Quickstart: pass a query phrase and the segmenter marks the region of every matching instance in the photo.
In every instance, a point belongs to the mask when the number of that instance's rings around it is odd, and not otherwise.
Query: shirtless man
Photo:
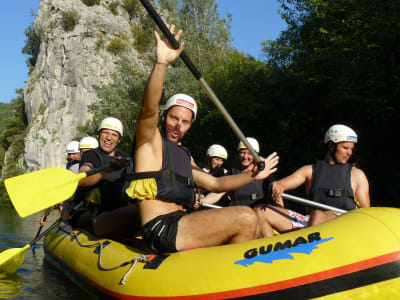
[[[196,119],[197,109],[196,102],[190,96],[183,94],[174,95],[167,101],[162,118],[162,133],[158,128],[159,115],[158,110],[162,92],[164,79],[169,65],[179,57],[183,50],[183,42],[176,51],[165,38],[161,39],[156,29],[154,33],[157,42],[156,61],[145,90],[136,130],[135,176],[126,192],[133,199],[138,199],[142,228],[142,237],[149,251],[157,253],[172,252],[195,248],[212,246],[228,243],[236,243],[253,239],[258,235],[257,216],[251,208],[243,206],[231,207],[187,213],[185,209],[193,207],[195,199],[193,191],[193,182],[200,188],[215,192],[222,192],[236,189],[251,182],[265,178],[275,171],[278,160],[276,152],[272,154],[265,160],[265,168],[262,172],[256,168],[251,172],[217,178],[210,175],[197,168],[192,168],[191,157],[187,150],[178,145],[180,140],[190,128],[192,123]],[[183,30],[179,30],[176,36],[177,41],[181,36]],[[176,28],[172,24],[169,28],[173,34]]]

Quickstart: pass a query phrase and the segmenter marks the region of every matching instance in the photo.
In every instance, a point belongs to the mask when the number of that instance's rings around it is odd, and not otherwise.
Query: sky
[[[0,11],[0,35],[2,39],[0,49],[0,102],[8,102],[17,96],[14,90],[24,87],[28,76],[28,69],[25,62],[28,57],[20,52],[24,46],[26,39],[24,34],[25,30],[34,20],[32,12],[36,13],[39,6],[40,0],[1,0],[2,4],[2,8]],[[277,38],[282,30],[286,29],[286,24],[280,17],[278,10],[279,8],[277,0],[219,0],[219,11],[220,17],[226,17],[228,12],[232,14],[231,31],[233,39],[233,45],[238,49],[253,56],[258,59],[262,59],[261,44],[262,40],[273,40]]]

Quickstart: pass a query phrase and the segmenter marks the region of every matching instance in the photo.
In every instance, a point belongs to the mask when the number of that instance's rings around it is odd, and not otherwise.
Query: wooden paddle
[[[18,269],[22,265],[26,251],[33,245],[45,236],[45,235],[62,222],[62,218],[60,217],[47,229],[39,235],[37,236],[30,242],[22,248],[11,248],[4,251],[0,253],[0,273],[9,274],[14,274]],[[82,206],[84,202],[83,201],[78,204],[72,209],[71,214],[72,215]]]
[[[23,218],[43,210],[68,199],[74,194],[80,180],[97,173],[114,168],[117,165],[111,162],[104,166],[84,172],[76,174],[69,170],[61,168],[50,168],[37,171],[6,179],[5,184],[10,199],[19,216]]]

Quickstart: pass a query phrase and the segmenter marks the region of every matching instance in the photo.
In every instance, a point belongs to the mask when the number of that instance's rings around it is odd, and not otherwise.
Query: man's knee
[[[257,214],[252,208],[245,206],[240,206],[240,212],[238,217],[239,221],[244,223],[246,223],[242,225],[252,226],[256,227],[258,223],[258,218]]]

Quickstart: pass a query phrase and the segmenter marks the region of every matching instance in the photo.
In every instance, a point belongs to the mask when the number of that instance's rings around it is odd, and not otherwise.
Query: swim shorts
[[[309,219],[309,215],[303,215],[291,210],[288,210],[290,217],[292,225],[292,229],[294,230],[296,229],[300,229],[305,227],[308,226]]]
[[[168,214],[162,215],[155,218],[148,222],[141,228],[142,234],[142,238],[145,243],[147,250],[153,253],[158,253],[177,252],[176,245],[176,239],[178,227],[178,221],[188,213],[184,211],[179,210]]]

